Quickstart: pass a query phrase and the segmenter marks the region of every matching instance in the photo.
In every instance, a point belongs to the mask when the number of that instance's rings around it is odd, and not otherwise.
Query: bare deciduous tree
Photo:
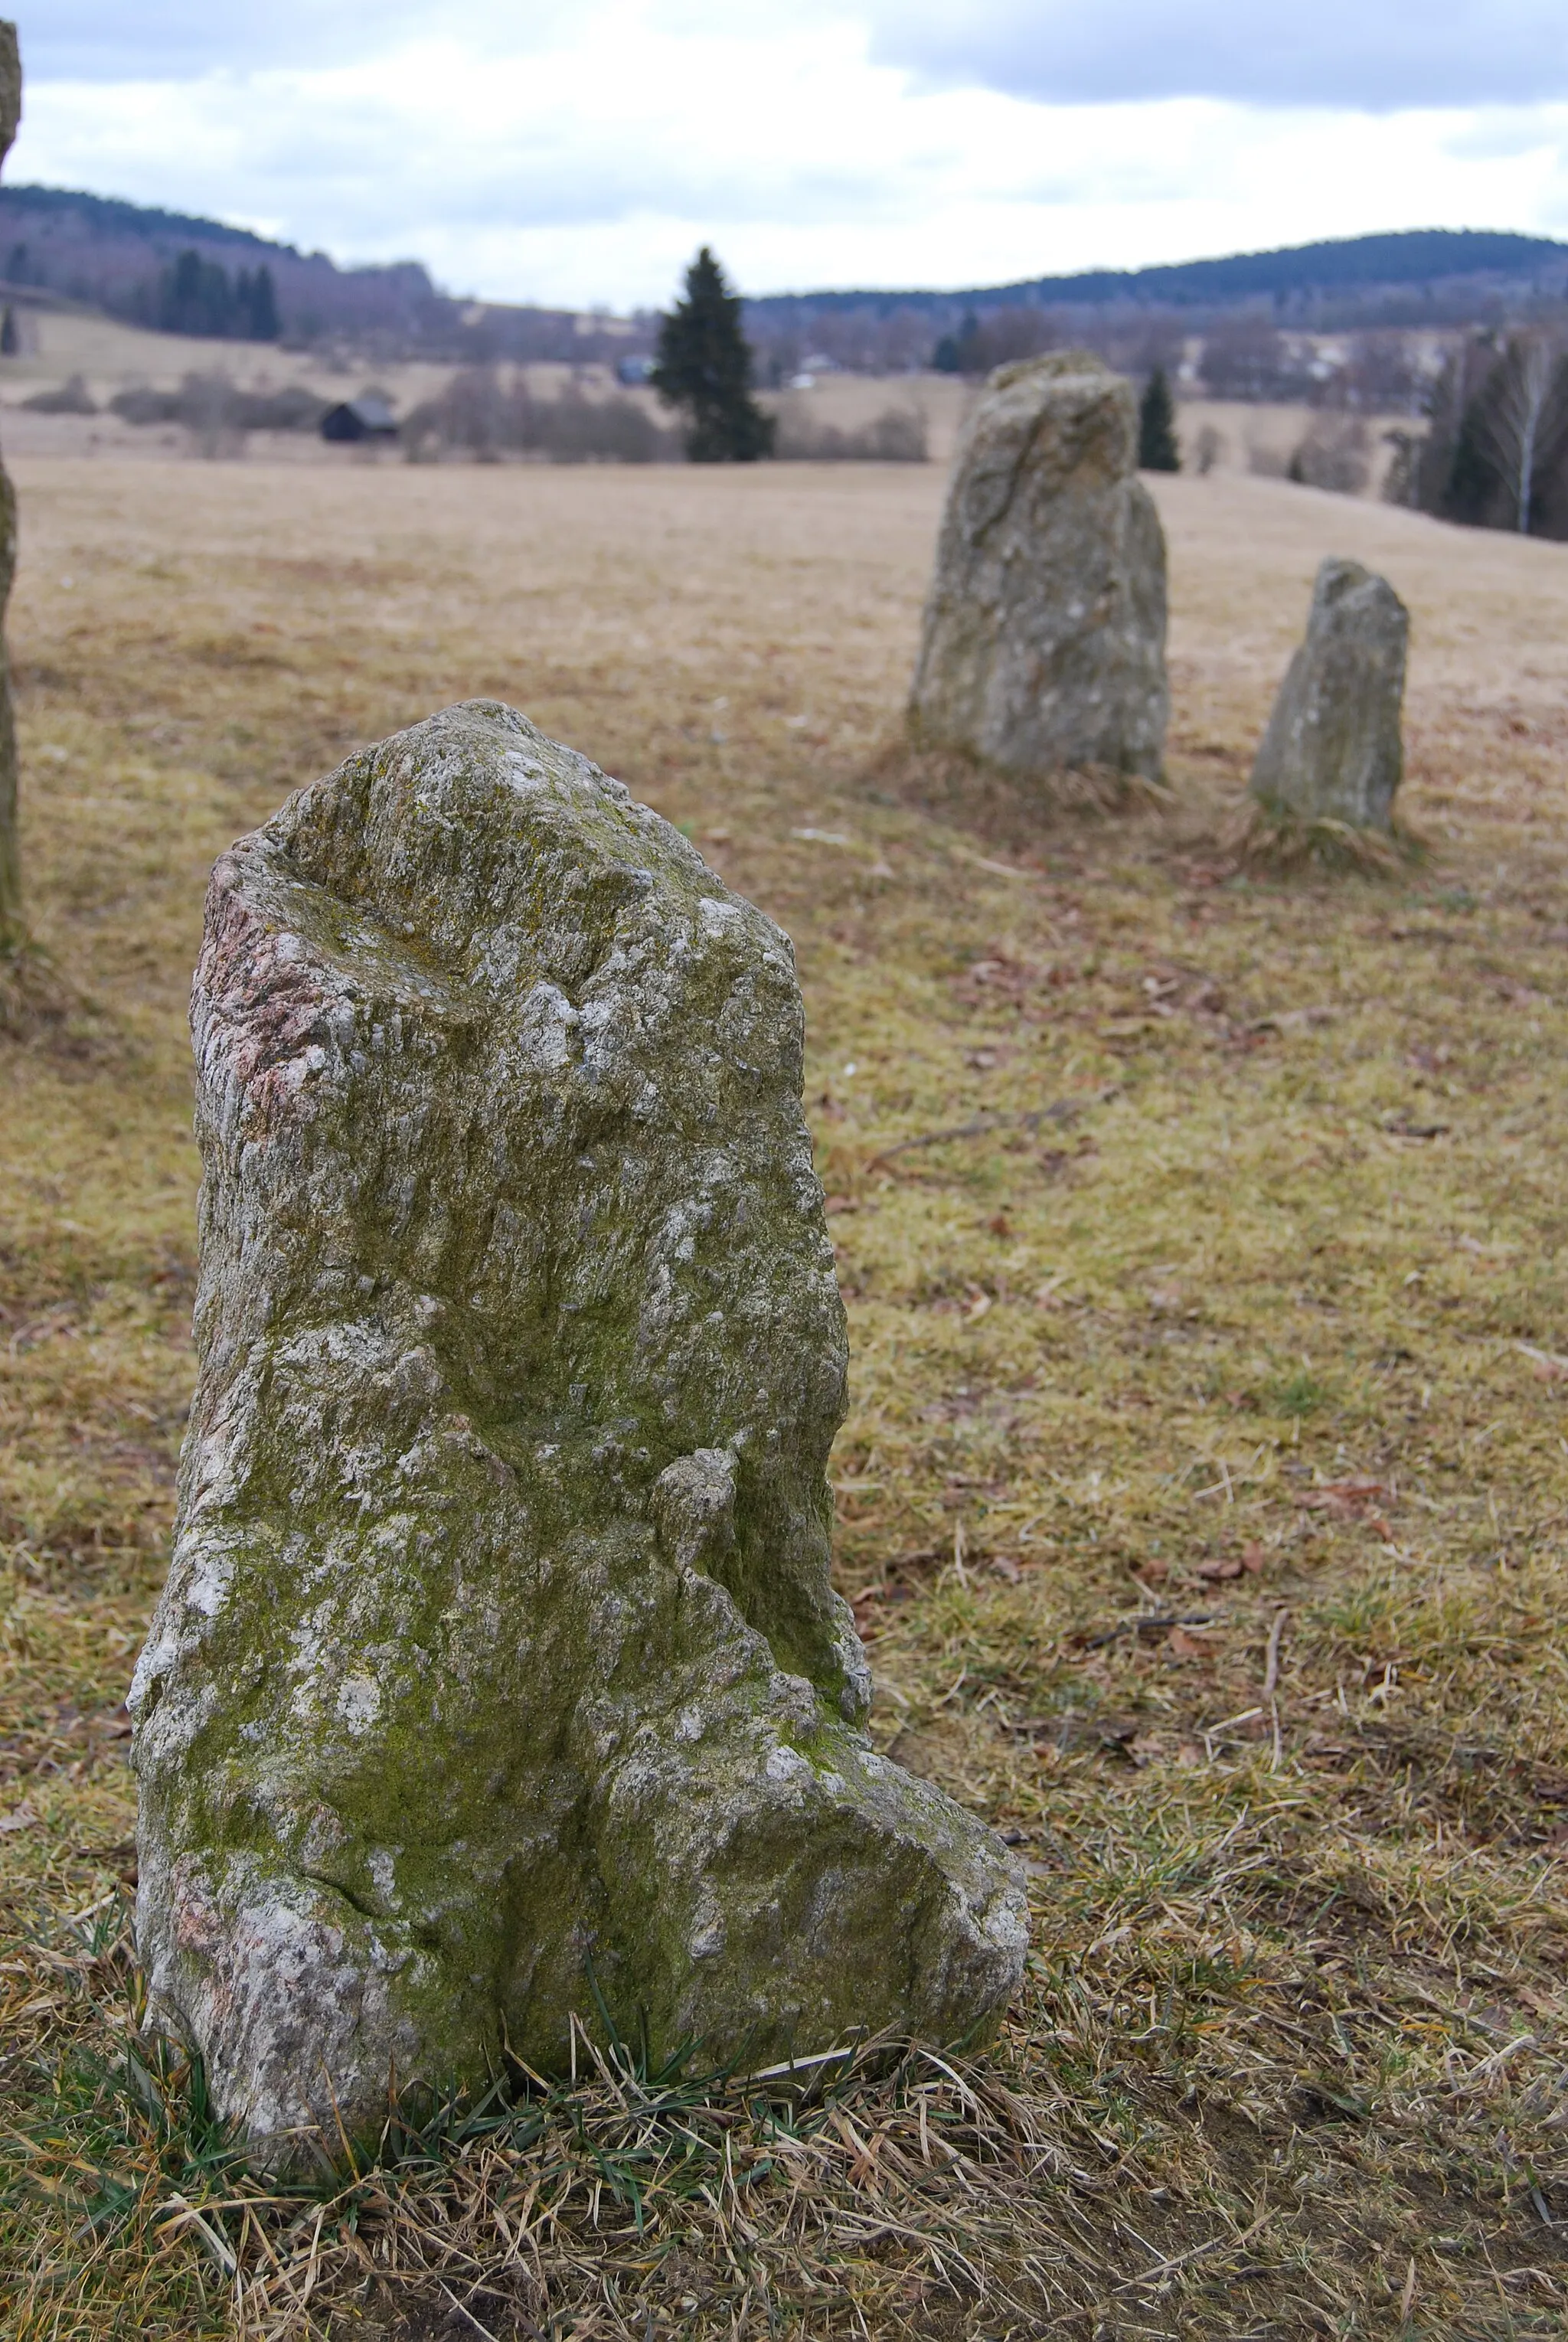
[[[1545,334],[1530,331],[1512,337],[1473,409],[1473,426],[1478,446],[1508,489],[1519,534],[1530,533],[1537,466],[1548,453],[1547,439],[1563,426],[1553,412],[1558,353]]]

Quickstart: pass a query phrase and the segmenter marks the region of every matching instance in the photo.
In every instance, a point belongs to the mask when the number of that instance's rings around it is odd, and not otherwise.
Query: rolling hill
[[[765,352],[820,326],[899,325],[885,362],[908,365],[971,315],[1050,311],[1070,320],[1160,319],[1202,326],[1233,316],[1259,315],[1276,325],[1332,327],[1493,323],[1527,304],[1562,300],[1568,290],[1568,244],[1508,232],[1434,229],[1356,237],[1129,271],[1094,270],[965,289],[829,289],[748,299],[747,327]],[[238,275],[265,266],[275,286],[283,338],[301,347],[345,342],[386,355],[457,359],[605,357],[651,346],[656,320],[645,315],[628,324],[517,305],[463,300],[440,289],[417,260],[352,268],[225,223],[75,190],[25,185],[0,187],[0,273],[8,297],[75,300],[138,325],[158,322],[160,284],[183,253],[195,252],[208,267]]]

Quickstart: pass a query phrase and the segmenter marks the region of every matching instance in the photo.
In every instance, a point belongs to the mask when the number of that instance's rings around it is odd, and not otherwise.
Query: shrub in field
[[[188,431],[205,455],[239,452],[247,434],[255,431],[311,432],[317,428],[329,403],[302,385],[289,385],[272,392],[249,391],[235,385],[226,375],[191,372],[175,390],[136,385],[119,392],[108,402],[108,412],[136,427],[176,425]]]
[[[199,431],[217,426],[225,431],[242,434],[255,430],[309,431],[316,429],[328,403],[302,385],[291,385],[275,392],[255,392],[239,389],[225,376],[188,374],[176,390],[164,390],[136,385],[116,394],[108,403],[109,411],[134,426],[181,425]]]
[[[126,424],[181,424],[202,438],[240,438],[248,431],[315,431],[325,411],[325,400],[295,381],[279,391],[241,391],[224,375],[186,375],[177,391],[155,391],[144,384],[127,391],[115,391],[107,410]]]
[[[871,461],[921,464],[930,460],[925,414],[914,407],[889,407],[863,426],[849,428],[816,422],[804,407],[792,401],[779,412],[774,453],[782,460],[817,461]]]
[[[677,434],[662,428],[637,401],[620,395],[594,401],[571,384],[554,399],[535,398],[521,377],[510,381],[495,367],[464,369],[439,395],[414,408],[404,424],[402,436],[411,461],[431,460],[448,453],[486,462],[521,455],[561,463],[607,461],[645,463],[677,459]]]
[[[1365,423],[1358,417],[1324,418],[1315,422],[1291,455],[1285,475],[1293,483],[1355,496],[1364,492],[1370,475],[1370,439]]]
[[[21,403],[27,412],[49,415],[94,415],[99,411],[87,388],[84,376],[77,373],[72,375],[64,385],[39,391]]]

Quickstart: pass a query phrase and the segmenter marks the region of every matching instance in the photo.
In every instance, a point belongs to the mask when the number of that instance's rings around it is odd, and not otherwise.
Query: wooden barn
[[[394,440],[398,435],[398,425],[388,404],[381,396],[368,395],[332,405],[321,419],[320,430],[323,439],[335,443],[355,443]]]

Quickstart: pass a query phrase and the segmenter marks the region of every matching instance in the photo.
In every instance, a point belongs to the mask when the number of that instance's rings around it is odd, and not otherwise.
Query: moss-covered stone
[[[1134,475],[1138,414],[1131,385],[1089,352],[1067,351],[1004,365],[992,374],[962,433],[942,527],[909,711],[912,733],[922,745],[956,749],[1028,786],[1066,770],[1100,770],[1155,780],[1162,771],[1169,699],[1164,663],[1166,586],[1164,538],[1152,497]]]
[[[1393,803],[1403,776],[1402,712],[1409,626],[1408,611],[1388,582],[1353,560],[1333,556],[1319,565],[1306,633],[1283,681],[1250,779],[1252,796],[1270,815],[1305,823],[1323,822],[1386,832],[1392,827]]]
[[[1004,1849],[969,1815],[873,1752],[863,1731],[870,1683],[851,1617],[829,1585],[828,1449],[844,1407],[846,1332],[800,1100],[804,1016],[788,939],[624,788],[503,706],[474,703],[430,718],[301,793],[216,866],[193,1006],[203,1161],[197,1392],[184,1457],[174,1566],[133,1692],[141,1807],[140,1941],[157,2016],[204,2051],[217,2104],[259,2142],[315,2119],[375,2120],[390,2080],[480,2083],[507,2050],[546,2068],[565,2057],[572,2014],[648,2045],[759,2063],[826,2047],[860,2025],[959,2038],[984,2023],[1018,1979],[1024,1941],[1022,1894]]]

